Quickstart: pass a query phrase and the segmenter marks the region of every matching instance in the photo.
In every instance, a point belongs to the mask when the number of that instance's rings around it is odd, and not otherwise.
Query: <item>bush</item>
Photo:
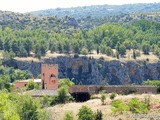
[[[35,84],[33,80],[30,80],[27,84],[26,89],[29,90],[35,89],[39,89],[39,86],[36,82]]]
[[[102,117],[103,115],[101,110],[97,110],[95,114],[95,120],[102,120]]]
[[[68,111],[65,113],[64,120],[74,120],[73,112],[69,111]]]
[[[123,111],[128,111],[129,109],[129,107],[127,105],[123,104],[121,100],[114,100],[114,102],[113,100],[111,104],[113,108],[112,107],[112,111],[115,113],[119,113],[122,114]]]
[[[60,79],[58,82],[58,88],[65,87],[67,89],[73,85],[75,84],[69,79],[67,78],[64,79]]]
[[[138,113],[142,114],[147,113],[148,109],[147,106],[148,105],[143,102],[139,101],[140,100],[136,98],[132,98],[130,102],[128,104],[129,108],[132,113]]]
[[[59,100],[58,96],[53,96],[51,100],[50,106],[51,105],[55,105],[59,103],[60,103]]]
[[[150,108],[150,96],[146,96],[148,97],[145,97],[145,103],[147,106],[148,111]]]
[[[43,107],[47,107],[50,106],[51,102],[52,99],[50,99],[52,98],[46,95],[43,95],[41,99],[41,103]]]
[[[87,55],[88,54],[88,50],[86,48],[82,48],[81,53],[83,55]]]
[[[101,96],[102,105],[106,104],[105,103],[106,97],[105,93],[102,93]]]
[[[67,89],[65,88],[60,88],[58,91],[58,99],[60,103],[65,103],[66,102],[68,97],[67,94]]]
[[[113,100],[114,100],[115,96],[116,98],[116,93],[112,92],[110,96],[110,99]]]
[[[74,54],[74,58],[79,58],[79,54]]]
[[[82,106],[80,110],[79,111],[78,116],[78,120],[94,120],[94,116],[93,111],[89,108],[85,106]]]

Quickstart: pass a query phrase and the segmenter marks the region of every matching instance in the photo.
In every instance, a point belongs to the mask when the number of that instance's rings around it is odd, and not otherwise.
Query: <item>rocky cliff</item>
[[[36,62],[16,61],[14,64],[10,65],[18,68],[22,70],[28,70],[32,72],[35,77],[41,72],[41,63],[56,64],[58,64],[59,68],[59,78],[69,78],[73,80],[76,84],[97,84],[95,85],[106,84],[114,85],[123,84],[131,84],[129,83],[141,84],[143,80],[148,80],[146,79],[155,80],[160,80],[160,62],[156,63],[139,62],[133,61],[124,62],[118,61],[105,61],[102,59],[97,60],[92,58],[83,57],[79,57],[77,58],[61,56],[61,57],[45,59],[44,58],[43,62]]]

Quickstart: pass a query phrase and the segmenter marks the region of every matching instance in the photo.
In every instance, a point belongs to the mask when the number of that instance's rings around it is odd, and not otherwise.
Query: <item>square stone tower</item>
[[[53,64],[55,65],[51,64],[42,64],[41,67],[41,73],[42,85],[42,89],[54,89],[54,90],[58,89],[58,64]]]

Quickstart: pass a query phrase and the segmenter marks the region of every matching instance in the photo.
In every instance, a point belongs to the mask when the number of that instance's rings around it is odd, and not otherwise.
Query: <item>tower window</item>
[[[57,77],[53,74],[52,73],[50,77]]]

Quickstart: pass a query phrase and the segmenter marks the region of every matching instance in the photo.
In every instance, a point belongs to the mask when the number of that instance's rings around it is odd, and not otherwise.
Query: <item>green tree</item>
[[[119,48],[119,54],[123,56],[126,54],[126,47],[124,45],[120,45]],[[118,48],[117,49],[118,51]]]
[[[114,100],[114,102],[113,100],[111,104],[112,106],[112,110],[114,113],[118,113],[122,114],[124,110],[125,111],[128,111],[129,109],[129,107],[123,103],[122,102],[121,100]]]
[[[26,39],[24,42],[24,46],[23,44],[25,51],[26,49],[27,55],[28,56],[30,56],[30,53],[32,49],[33,44],[31,40],[30,39]]]
[[[106,47],[106,55],[111,56],[113,55],[113,51],[112,51],[111,47]]]
[[[101,110],[97,110],[95,114],[95,120],[102,120],[103,119],[103,115]]]
[[[88,54],[88,50],[86,48],[82,48],[81,53],[81,54],[86,55]]]
[[[128,104],[129,108],[132,113],[138,113],[142,114],[147,113],[148,110],[147,105],[146,103],[145,105],[145,103],[138,100],[138,98],[132,98],[130,102]]]
[[[65,103],[68,99],[67,93],[67,89],[65,88],[61,88],[63,87],[59,88],[58,93],[58,99],[60,103]]]
[[[105,93],[101,93],[101,97],[102,105],[106,104],[105,103],[106,97]]]
[[[20,117],[17,111],[16,105],[12,103],[15,103],[13,102],[9,99],[9,96],[7,92],[3,90],[3,91],[0,92],[0,118],[3,120],[20,120]]]
[[[39,85],[38,84],[33,81],[35,80],[29,80],[29,81],[26,86],[26,89],[29,90],[35,89],[39,89]]]
[[[15,53],[13,51],[7,52],[8,51],[3,51],[2,53],[3,57],[3,61],[13,61],[15,56]]]
[[[149,54],[150,50],[150,45],[147,43],[143,43],[142,45],[142,49],[144,53],[145,54]]]
[[[110,96],[110,99],[113,100],[114,100],[115,96],[116,98],[116,93],[112,92]]]
[[[94,120],[94,116],[93,111],[89,108],[85,106],[82,106],[79,111],[78,116],[78,120]]]
[[[67,78],[64,79],[60,79],[58,82],[58,88],[65,88],[69,89],[69,87],[70,87],[75,84],[69,79]]]

